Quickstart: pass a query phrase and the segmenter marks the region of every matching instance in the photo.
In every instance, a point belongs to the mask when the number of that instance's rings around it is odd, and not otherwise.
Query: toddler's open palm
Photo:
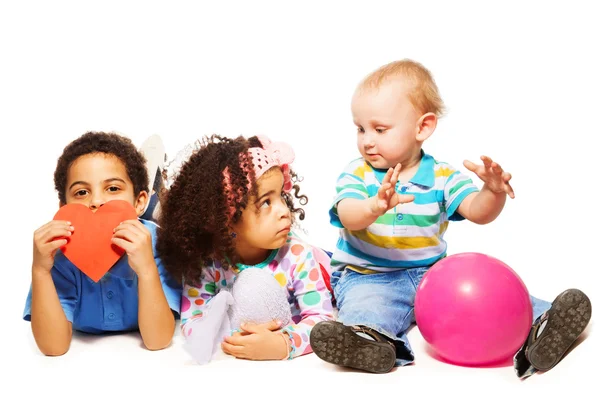
[[[401,203],[408,203],[414,200],[414,195],[401,195],[397,193],[395,189],[398,179],[399,173],[402,165],[398,163],[395,168],[389,168],[382,182],[382,186],[379,188],[376,198],[375,196],[374,206],[372,210],[374,214],[381,215],[390,209]]]
[[[483,161],[483,165],[477,165],[470,161],[466,160],[464,162],[464,166],[472,172],[474,172],[487,186],[490,190],[496,193],[501,193],[503,192],[507,194],[512,198],[514,198],[514,192],[509,182],[512,177],[510,173],[504,171],[500,165],[487,156],[481,156],[481,160]]]

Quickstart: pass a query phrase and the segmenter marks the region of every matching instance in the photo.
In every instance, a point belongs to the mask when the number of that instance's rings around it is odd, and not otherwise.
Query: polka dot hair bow
[[[294,161],[295,157],[293,149],[287,144],[283,142],[273,142],[265,136],[258,136],[263,148],[256,147],[250,148],[248,152],[251,157],[254,168],[255,175],[257,180],[267,171],[274,166],[279,166],[283,172],[284,178],[284,190],[289,192],[292,188],[292,185],[289,165]]]

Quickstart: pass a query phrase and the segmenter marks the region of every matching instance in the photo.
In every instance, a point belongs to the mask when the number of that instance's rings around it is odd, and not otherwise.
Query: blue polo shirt
[[[125,253],[119,260],[97,284],[83,273],[58,250],[55,256],[54,264],[51,273],[58,296],[66,317],[72,324],[73,329],[89,333],[101,333],[111,331],[129,331],[138,329],[138,283],[137,276],[128,263],[128,258]],[[156,254],[157,225],[150,221],[140,219],[143,225],[151,231],[153,251],[164,293],[167,301],[176,318],[179,318],[182,286],[168,274],[161,260]],[[27,321],[31,321],[31,286],[27,298],[23,318]]]

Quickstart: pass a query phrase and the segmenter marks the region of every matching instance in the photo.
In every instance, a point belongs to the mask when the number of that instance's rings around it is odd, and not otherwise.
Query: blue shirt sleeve
[[[470,194],[479,191],[479,190],[468,176],[458,171],[454,171],[447,179],[444,190],[444,199],[446,207],[448,219],[451,221],[460,221],[466,219],[456,211],[464,199]]]
[[[180,308],[181,302],[182,284],[178,283],[167,270],[162,260],[158,255],[156,249],[156,243],[159,226],[154,222],[141,219],[141,222],[148,228],[151,233],[152,237],[153,252],[155,257],[155,262],[157,266],[162,287],[167,301],[176,318],[180,318]]]
[[[182,284],[179,284],[167,271],[161,259],[159,258],[155,258],[161,282],[165,296],[170,308],[175,314],[176,318],[180,318],[180,310],[182,290]]]
[[[336,184],[336,196],[329,210],[330,223],[337,228],[344,228],[337,211],[337,206],[340,201],[347,198],[352,198],[361,200],[369,198],[369,194],[367,188],[363,179],[356,175],[357,165],[361,165],[355,160],[347,166],[342,174],[338,178]]]

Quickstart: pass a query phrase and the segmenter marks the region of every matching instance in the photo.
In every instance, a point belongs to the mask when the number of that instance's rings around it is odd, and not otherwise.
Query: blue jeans
[[[348,326],[361,325],[369,327],[393,340],[396,347],[396,366],[402,366],[414,362],[414,354],[406,335],[407,330],[415,323],[414,304],[416,290],[421,280],[430,267],[420,267],[391,272],[372,274],[361,274],[348,269],[333,272],[331,278],[331,284],[338,310],[338,321]],[[533,308],[533,318],[532,323],[544,312],[550,308],[551,303],[536,298],[531,296]]]

